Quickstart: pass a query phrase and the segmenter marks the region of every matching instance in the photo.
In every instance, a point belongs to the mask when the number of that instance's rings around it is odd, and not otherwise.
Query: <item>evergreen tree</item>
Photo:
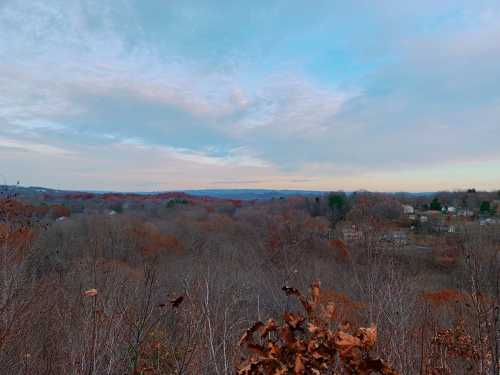
[[[489,201],[482,201],[480,207],[480,212],[484,214],[490,213],[491,211],[491,206]]]
[[[441,211],[442,207],[442,205],[437,197],[435,197],[432,201],[430,205],[430,210]]]
[[[338,193],[329,193],[328,197],[329,217],[332,228],[335,228],[336,224],[345,218],[348,211],[348,204],[346,195],[342,192]]]

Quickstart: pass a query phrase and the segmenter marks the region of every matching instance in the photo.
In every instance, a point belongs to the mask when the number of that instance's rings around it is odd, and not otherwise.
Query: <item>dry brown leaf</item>
[[[320,328],[312,323],[308,323],[307,328],[307,329],[310,333],[315,334],[319,332],[320,330]]]
[[[359,336],[363,344],[364,345],[368,348],[370,348],[374,346],[376,342],[377,338],[377,329],[376,325],[371,324],[373,325],[369,328],[360,328],[359,331]]]
[[[343,350],[349,350],[353,348],[358,348],[362,346],[362,343],[360,339],[344,332],[343,331],[339,331],[336,338],[335,343],[338,349]]]
[[[288,369],[284,367],[279,367],[281,368],[276,369],[273,375],[283,375],[287,373],[288,371]]]
[[[324,308],[323,314],[317,315],[315,302],[320,300],[319,282],[311,285],[311,293],[307,300],[294,288],[283,288],[287,294],[296,296],[307,312],[306,316],[295,313],[285,312],[283,318],[285,322],[279,329],[274,320],[270,319],[265,323],[257,322],[245,332],[240,341],[251,354],[238,367],[237,374],[242,375],[283,375],[292,373],[301,375],[310,374],[319,375],[323,373],[368,375],[374,373],[385,375],[399,375],[392,368],[379,359],[375,359],[370,356],[369,349],[375,345],[377,338],[377,329],[375,324],[368,328],[352,329],[349,323],[345,322],[335,331],[328,328],[331,322],[325,319],[325,315],[333,316],[336,312],[333,304]],[[256,331],[260,334],[263,345],[257,344],[253,341]],[[268,334],[275,331],[278,336]]]
[[[292,328],[294,329],[298,329],[305,319],[302,315],[285,312],[284,315],[284,319],[287,324]]]
[[[260,328],[261,336],[261,337],[265,337],[268,333],[275,331],[277,328],[276,322],[272,319],[269,319],[266,324],[262,327]]]
[[[184,300],[184,296],[180,296],[174,299],[170,300],[170,304],[171,304],[173,308],[178,308],[183,301]]]
[[[269,356],[273,357],[277,357],[280,355],[281,351],[281,350],[278,345],[277,346],[275,342],[269,342],[268,345],[268,352]]]
[[[302,360],[302,355],[300,354],[296,354],[295,359],[294,372],[295,374],[299,374],[301,375],[305,373],[305,367]]]
[[[84,292],[84,296],[89,297],[93,297],[97,296],[98,292],[97,293],[97,289],[93,288],[91,289],[90,289]]]
[[[267,353],[266,352],[265,348],[260,345],[253,343],[247,343],[247,349],[250,351],[260,355],[263,356]]]
[[[322,307],[322,311],[323,317],[327,319],[332,321],[335,320],[337,312],[337,310],[336,306],[334,302],[328,302],[326,306]]]
[[[319,301],[320,295],[320,281],[318,280],[311,285],[311,291],[310,291],[312,303],[316,305]]]
[[[350,332],[351,330],[351,324],[347,321],[343,321],[339,326],[339,330],[345,332]]]
[[[252,343],[253,341],[253,333],[260,329],[265,325],[261,322],[256,322],[251,328],[247,329],[243,335],[240,339],[239,344],[240,347],[244,344]]]
[[[279,331],[279,334],[284,343],[289,346],[293,345],[295,342],[296,341],[293,333],[289,326],[286,324],[282,326]]]

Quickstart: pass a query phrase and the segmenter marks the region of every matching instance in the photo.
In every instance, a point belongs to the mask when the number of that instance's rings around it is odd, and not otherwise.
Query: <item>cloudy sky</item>
[[[287,1],[91,0],[0,0],[0,179],[12,183],[72,189],[106,189],[136,191],[199,188],[256,188],[353,189],[423,191],[472,187],[490,189],[500,188],[500,4],[498,0],[320,1]]]

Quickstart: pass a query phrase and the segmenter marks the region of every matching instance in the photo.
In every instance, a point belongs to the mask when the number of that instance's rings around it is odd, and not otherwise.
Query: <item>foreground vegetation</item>
[[[348,197],[341,194],[306,199],[301,197],[255,202],[195,199],[186,196],[147,198],[124,196],[71,196],[51,203],[47,197],[24,199],[6,190],[0,200],[0,370],[6,374],[280,374],[292,373],[303,374],[499,374],[499,321],[500,229],[464,221],[455,233],[433,233],[417,227],[411,234],[409,243],[387,241],[386,232],[411,226],[400,207],[409,198],[363,193]],[[342,236],[342,229],[355,224],[364,235],[348,241]],[[310,290],[309,298],[300,292]]]

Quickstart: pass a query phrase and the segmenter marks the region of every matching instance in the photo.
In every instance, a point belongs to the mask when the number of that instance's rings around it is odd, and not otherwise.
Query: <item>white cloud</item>
[[[34,153],[32,164],[26,159],[23,165],[36,165],[39,156],[68,156],[68,149],[87,156],[98,169],[97,157],[110,158],[109,169],[126,173],[127,165],[119,160],[127,152],[137,159],[126,158],[138,177],[161,172],[161,165],[148,169],[148,162],[155,157],[184,178],[184,184],[194,181],[225,181],[230,177],[243,181],[270,181],[273,174],[278,181],[304,181],[309,179],[361,175],[366,172],[431,165],[438,159],[445,163],[498,157],[498,117],[500,40],[499,11],[493,6],[459,4],[465,8],[436,32],[434,23],[455,6],[451,0],[437,6],[430,1],[405,5],[364,3],[362,17],[376,15],[377,35],[370,40],[370,28],[360,24],[356,35],[342,43],[358,43],[353,48],[369,56],[388,57],[389,63],[379,66],[354,84],[338,86],[320,79],[291,61],[270,64],[247,58],[253,51],[244,51],[239,55],[217,57],[215,63],[201,55],[195,58],[155,47],[131,13],[129,2],[9,0],[0,7],[0,138],[0,148]],[[256,34],[253,43],[281,47],[293,25],[288,25],[289,29],[277,31],[281,38]],[[309,35],[310,41],[323,37],[313,49],[331,47],[322,35]],[[60,163],[68,178],[77,178],[65,165],[66,159]],[[338,31],[324,20],[323,33]],[[130,186],[128,177],[122,176],[119,181]],[[127,39],[127,33],[136,35],[134,42]],[[324,70],[335,69],[324,62]],[[378,56],[377,47],[385,51]],[[348,29],[341,34],[350,37]],[[416,25],[422,19],[430,21]]]
[[[68,150],[50,145],[45,144],[41,144],[0,137],[0,148],[12,149],[15,151],[32,152],[36,154],[42,154],[54,156],[59,156],[70,155],[74,152]]]
[[[182,162],[186,162],[200,165],[224,167],[224,166],[264,168],[269,166],[268,163],[253,156],[244,148],[238,148],[230,150],[223,156],[218,156],[208,152],[204,152],[183,148],[163,146],[156,146],[148,145],[139,139],[127,138],[113,144],[118,147],[122,147],[133,148],[137,150],[142,150],[146,152],[155,152],[171,159],[175,159]]]
[[[263,85],[258,88],[254,97],[248,102],[246,111],[242,117],[232,125],[234,132],[246,136],[254,131],[262,132],[261,136],[271,133],[278,133],[282,135],[298,135],[305,136],[304,132],[313,131],[322,132],[335,125],[335,117],[347,102],[360,94],[356,90],[346,91],[336,90],[329,88],[324,88],[317,84],[313,84],[293,74],[270,76]]]
[[[319,87],[293,74],[271,76],[264,74],[248,83],[244,78],[246,71],[207,69],[203,60],[194,64],[178,56],[161,56],[144,43],[128,49],[125,42],[110,19],[106,8],[88,16],[102,20],[103,25],[99,30],[91,31],[86,15],[89,11],[87,6],[50,1],[29,6],[24,1],[13,1],[0,10],[0,34],[7,35],[7,42],[0,50],[0,88],[4,94],[0,100],[0,115],[13,123],[32,120],[54,120],[76,116],[91,110],[78,100],[81,95],[102,96],[125,95],[179,109],[201,119],[200,125],[218,126],[221,131],[230,133],[236,128],[274,127],[289,131],[300,131],[306,128],[322,129],[352,94]],[[238,118],[228,130],[227,123],[233,117]],[[92,13],[97,11],[91,6]]]

